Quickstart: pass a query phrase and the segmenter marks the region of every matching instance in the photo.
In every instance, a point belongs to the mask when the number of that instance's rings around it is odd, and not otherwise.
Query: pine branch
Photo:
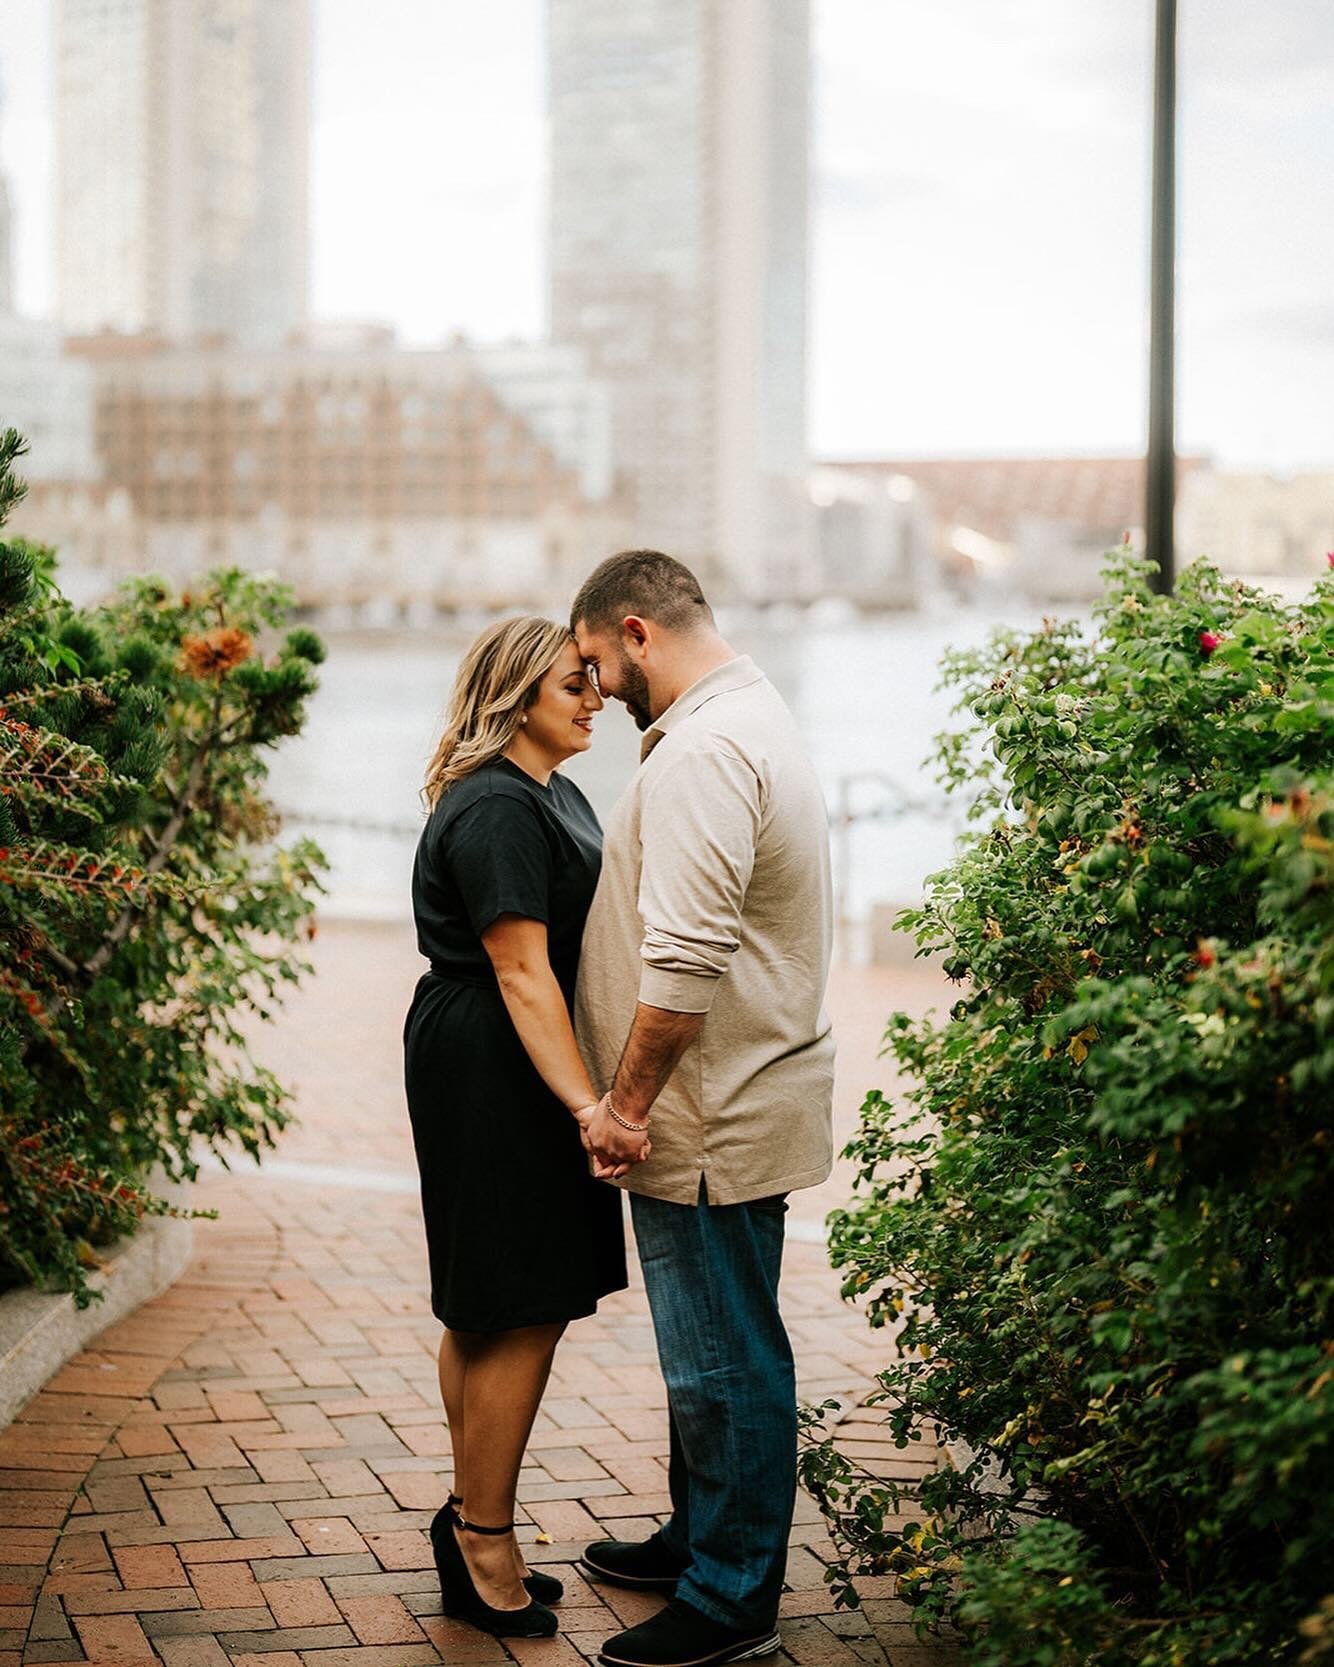
[[[193,807],[193,802],[203,782],[206,769],[219,736],[222,696],[221,689],[215,699],[210,727],[193,760],[185,782],[176,800],[172,813],[159,836],[152,854],[142,870],[146,876],[156,875],[165,865]],[[108,963],[116,949],[128,935],[138,911],[134,901],[129,900],[101,946],[85,964],[83,970],[90,979],[98,976]]]
[[[0,720],[5,719],[14,709],[40,705],[56,700],[63,700],[76,695],[86,695],[105,708],[114,704],[106,693],[107,688],[128,682],[127,674],[122,671],[100,676],[90,676],[68,682],[12,691],[0,697]]]
[[[0,434],[0,526],[6,520],[9,513],[26,495],[27,489],[26,483],[12,474],[12,464],[28,452],[28,443],[12,426]]]

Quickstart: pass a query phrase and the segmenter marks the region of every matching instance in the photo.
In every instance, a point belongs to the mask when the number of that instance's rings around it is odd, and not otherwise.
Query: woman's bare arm
[[[565,999],[550,965],[546,924],[518,915],[501,915],[482,935],[482,942],[493,965],[506,1008],[529,1057],[548,1087],[573,1115],[598,1101],[576,1043]]]

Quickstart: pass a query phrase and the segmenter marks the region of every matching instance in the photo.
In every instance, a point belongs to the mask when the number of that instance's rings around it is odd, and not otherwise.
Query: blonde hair
[[[440,739],[426,773],[423,796],[429,809],[451,785],[502,755],[517,733],[522,713],[536,702],[542,681],[567,646],[574,640],[569,628],[538,616],[521,616],[497,622],[484,630],[467,651],[456,675]]]

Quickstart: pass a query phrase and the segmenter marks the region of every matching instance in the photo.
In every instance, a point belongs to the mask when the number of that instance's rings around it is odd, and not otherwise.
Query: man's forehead
[[[591,631],[584,621],[580,620],[575,624],[574,631],[578,651],[585,660],[596,660],[605,650],[604,633]]]

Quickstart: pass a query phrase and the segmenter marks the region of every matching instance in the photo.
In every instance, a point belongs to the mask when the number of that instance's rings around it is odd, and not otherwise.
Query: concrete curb
[[[103,1298],[80,1310],[69,1293],[19,1289],[0,1296],[0,1429],[6,1426],[59,1369],[98,1334],[156,1296],[176,1280],[188,1262],[193,1244],[193,1223],[188,1218],[154,1217],[145,1220],[135,1235],[118,1240],[107,1254],[106,1265],[91,1276],[89,1283]]]

